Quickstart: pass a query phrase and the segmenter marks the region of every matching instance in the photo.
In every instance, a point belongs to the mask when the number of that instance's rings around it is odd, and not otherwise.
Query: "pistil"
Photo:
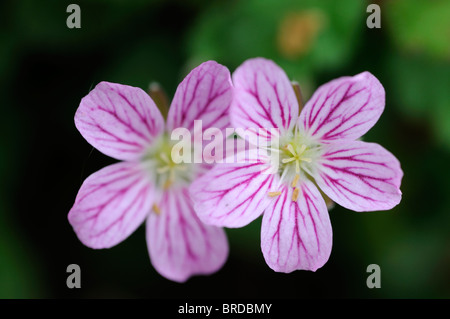
[[[305,144],[302,144],[297,152],[292,145],[293,144],[287,144],[285,147],[286,151],[287,150],[291,153],[292,157],[282,159],[282,163],[286,164],[295,161],[295,163],[296,173],[299,174],[300,172],[300,165],[301,161],[310,162],[311,162],[311,159],[303,156],[302,155],[306,149],[307,148]]]

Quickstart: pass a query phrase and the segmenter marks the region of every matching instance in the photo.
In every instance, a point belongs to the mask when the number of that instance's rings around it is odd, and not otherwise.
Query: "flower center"
[[[177,170],[178,171],[184,171],[188,170],[186,164],[178,164],[171,159],[173,158],[169,157],[166,153],[161,153],[160,156],[160,160],[162,160],[162,163],[160,163],[160,166],[156,168],[156,172],[161,175],[165,175],[163,187],[165,189],[167,189],[174,183]]]
[[[283,147],[283,149],[286,153],[287,157],[282,158],[281,161],[283,164],[291,163],[291,162],[295,163],[295,171],[297,175],[296,176],[300,173],[300,165],[302,161],[309,162],[310,164],[311,160],[311,159],[305,156],[304,154],[307,147],[305,144],[296,145],[296,147],[295,148],[291,142]]]
[[[280,144],[279,148],[274,150],[278,153],[279,163],[279,167],[278,171],[280,175],[280,183],[287,182],[290,187],[294,188],[292,196],[292,201],[297,201],[300,191],[297,186],[300,179],[307,178],[312,175],[311,173],[311,165],[317,156],[320,146],[308,140],[297,132],[296,130],[294,134],[290,134],[280,139]],[[271,197],[276,197],[282,193],[279,191],[272,191],[267,194]]]
[[[163,135],[155,144],[145,157],[144,160],[149,163],[149,169],[152,173],[156,187],[165,191],[175,184],[180,185],[188,184],[192,181],[193,173],[193,165],[190,163],[185,163],[181,161],[180,153],[188,151],[189,153],[191,151],[174,144],[167,135]]]

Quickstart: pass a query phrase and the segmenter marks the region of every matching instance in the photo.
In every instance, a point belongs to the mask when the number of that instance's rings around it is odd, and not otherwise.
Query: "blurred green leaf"
[[[387,297],[396,298],[437,298],[442,295],[432,288],[439,285],[439,281],[443,277],[437,276],[436,271],[440,268],[440,264],[444,259],[445,255],[449,258],[447,244],[442,232],[436,232],[436,228],[422,227],[424,229],[410,229],[406,232],[398,233],[396,237],[392,239],[391,244],[387,248],[384,255],[380,261],[384,275],[382,287],[386,290]]]
[[[316,72],[327,69],[341,67],[348,62],[359,41],[358,35],[365,25],[365,10],[364,3],[360,1],[308,1],[249,0],[251,1],[235,1],[232,5],[221,3],[211,7],[202,14],[192,31],[188,42],[189,50],[193,59],[197,61],[203,61],[209,59],[215,59],[233,69],[239,65],[246,59],[253,57],[261,56],[275,60],[290,76],[296,79],[309,78]]]
[[[449,60],[450,56],[450,2],[446,0],[423,1],[421,0],[397,0],[383,2],[384,6],[382,12],[386,14],[388,25],[388,29],[394,41],[395,45],[399,46],[403,51],[424,53],[432,57],[436,57]]]
[[[450,148],[450,63],[446,62],[435,61],[418,56],[405,56],[397,54],[391,54],[386,62],[387,70],[390,70],[392,85],[389,97],[393,99],[400,108],[405,116],[428,121],[431,125],[436,140]]]

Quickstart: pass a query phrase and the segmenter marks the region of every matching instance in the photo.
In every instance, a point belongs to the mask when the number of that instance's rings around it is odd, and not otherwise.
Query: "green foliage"
[[[310,81],[315,78],[317,72],[341,67],[350,61],[352,55],[359,42],[359,34],[365,26],[364,16],[365,12],[364,3],[360,1],[301,1],[252,0],[248,1],[235,1],[230,6],[228,2],[221,2],[204,10],[191,33],[188,42],[189,51],[195,62],[211,59],[218,60],[233,69],[247,59],[252,57],[261,56],[275,60],[292,78]]]
[[[435,140],[450,149],[450,62],[444,62],[437,60],[431,60],[421,56],[406,56],[395,53],[390,55],[386,62],[386,67],[390,72],[392,84],[391,91],[391,96],[405,116],[420,120],[431,126],[431,130],[434,135]]]
[[[446,0],[427,1],[417,0],[384,1],[383,13],[386,13],[386,17],[388,25],[388,29],[392,37],[394,43],[400,50],[408,52],[423,53],[432,57],[449,60],[450,56],[450,2]]]

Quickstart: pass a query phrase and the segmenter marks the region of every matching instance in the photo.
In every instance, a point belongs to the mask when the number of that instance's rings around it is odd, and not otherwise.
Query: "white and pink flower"
[[[236,128],[243,128],[252,133],[245,137],[251,142],[260,139],[272,140],[268,130],[276,128],[279,133],[276,137],[277,143],[268,146],[270,151],[278,156],[280,164],[274,174],[267,174],[269,156],[260,155],[246,163],[227,163],[219,164],[194,182],[190,188],[196,212],[202,221],[215,226],[240,227],[247,225],[262,214],[261,247],[266,262],[274,271],[289,272],[299,269],[315,271],[326,263],[330,256],[332,245],[332,229],[326,204],[319,189],[336,203],[348,209],[356,211],[374,211],[391,209],[401,201],[400,185],[403,174],[398,160],[389,152],[378,144],[357,140],[375,124],[384,110],[385,94],[383,86],[371,73],[365,72],[352,77],[342,77],[320,86],[299,114],[299,104],[290,81],[282,69],[270,60],[255,58],[245,62],[233,73],[234,96],[230,111],[231,125]]]
[[[69,221],[81,242],[92,249],[109,248],[123,241],[145,221],[147,245],[152,264],[159,273],[169,279],[181,282],[196,274],[210,274],[221,268],[228,255],[228,243],[223,229],[203,224],[196,215],[188,191],[189,184],[203,174],[205,165],[174,162],[171,153],[173,144],[169,133],[179,126],[193,131],[194,120],[202,120],[204,129],[213,126],[222,130],[229,126],[228,109],[232,99],[232,91],[230,74],[227,68],[211,60],[195,68],[178,86],[169,111],[166,125],[159,110],[147,93],[138,88],[106,82],[99,83],[81,102],[75,116],[75,124],[82,136],[94,147],[106,155],[122,161],[106,167],[91,175],[83,182],[68,216]]]

